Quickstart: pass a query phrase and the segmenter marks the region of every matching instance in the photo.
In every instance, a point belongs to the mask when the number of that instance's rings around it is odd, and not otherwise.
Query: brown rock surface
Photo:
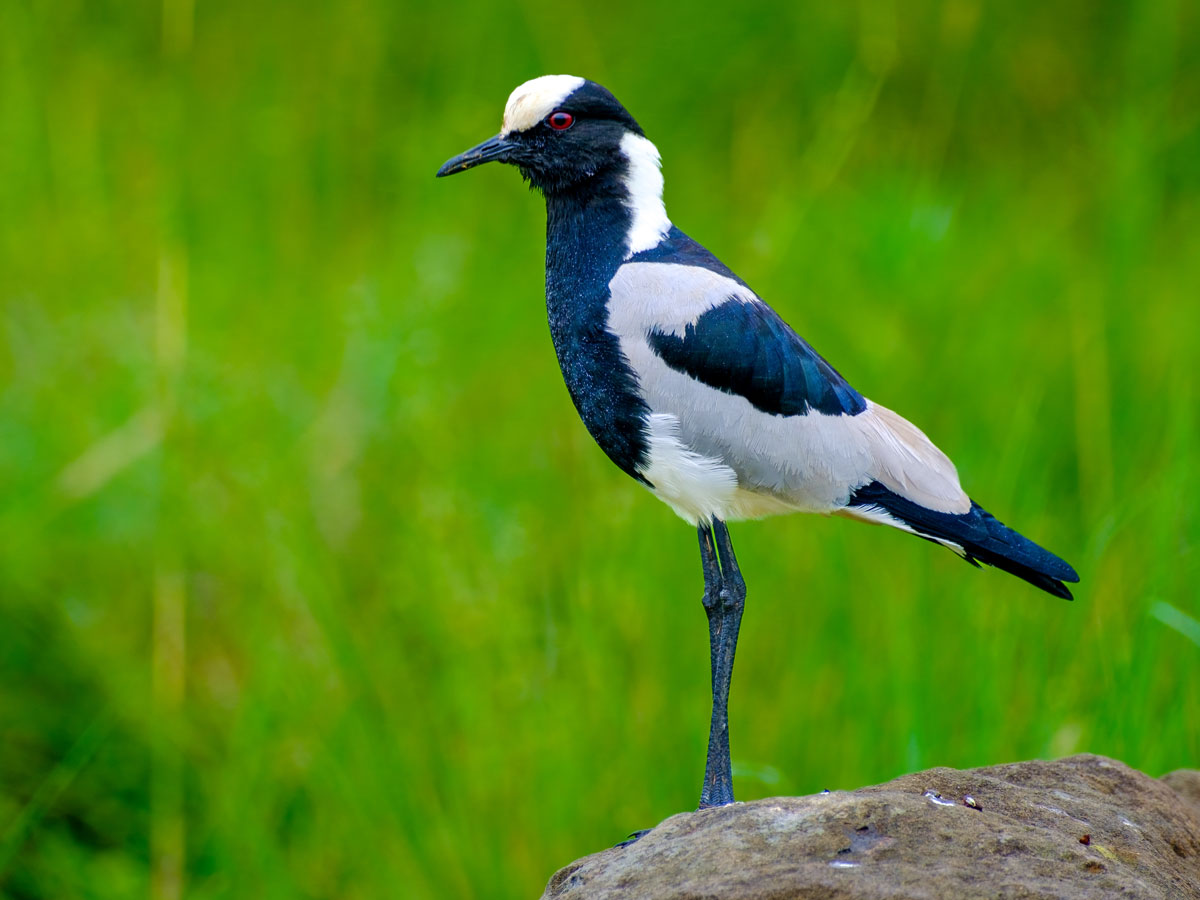
[[[933,769],[856,791],[764,800],[672,816],[630,847],[605,850],[564,867],[550,881],[542,900],[850,900],[950,898],[965,900],[1089,898],[1200,900],[1200,771],[1181,770],[1157,780],[1103,756],[1081,755],[1053,762],[1034,761],[969,770]]]
[[[1169,786],[1190,803],[1197,818],[1200,818],[1200,770],[1188,769],[1180,769],[1162,776],[1161,780]]]

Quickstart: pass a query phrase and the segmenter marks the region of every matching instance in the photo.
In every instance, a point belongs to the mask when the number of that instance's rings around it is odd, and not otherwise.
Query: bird
[[[697,530],[703,579],[702,604],[708,618],[712,700],[707,752],[699,809],[734,803],[728,729],[728,694],[747,591],[726,523],[790,512],[833,514],[898,529],[948,548],[970,564],[996,567],[1058,597],[1073,599],[1064,582],[1079,582],[1076,571],[1062,559],[998,521],[963,491],[954,464],[917,426],[858,392],[731,269],[671,222],[664,206],[660,153],[625,107],[604,86],[576,75],[545,75],[520,84],[507,99],[499,134],[446,161],[435,174],[443,178],[493,161],[515,166],[546,204],[545,292],[550,333],[566,386],[585,428],[609,459]]]

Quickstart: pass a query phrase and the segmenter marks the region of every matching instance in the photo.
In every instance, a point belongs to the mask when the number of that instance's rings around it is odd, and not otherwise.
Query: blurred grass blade
[[[1150,610],[1152,616],[1188,639],[1200,648],[1200,622],[1172,605],[1158,600]]]
[[[94,494],[123,470],[157,448],[162,438],[162,418],[157,407],[150,407],[140,411],[128,421],[98,441],[62,470],[56,482],[59,492],[69,499],[78,500]]]
[[[113,723],[106,709],[96,716],[71,747],[60,763],[46,776],[20,813],[0,838],[0,887],[2,887],[6,871],[27,837],[56,801],[88,763],[109,732]]]
[[[183,806],[184,782],[184,763],[179,750],[177,734],[183,714],[186,692],[186,584],[177,562],[171,559],[171,564],[161,563],[155,581],[152,632],[153,636],[151,689],[155,730],[152,760],[150,841],[153,871],[151,895],[154,900],[177,900],[183,895],[186,828]]]

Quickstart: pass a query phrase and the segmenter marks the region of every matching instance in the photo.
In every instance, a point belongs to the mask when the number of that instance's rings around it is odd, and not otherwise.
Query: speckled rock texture
[[[1130,900],[1200,900],[1200,771],[1180,770],[1157,780],[1104,756],[1080,755],[1052,762],[1034,761],[968,770],[936,768],[854,791],[764,800],[672,816],[630,847],[608,849],[563,867],[549,882],[542,900],[873,900],[942,900],[1057,900],[1061,898],[1126,898]]]

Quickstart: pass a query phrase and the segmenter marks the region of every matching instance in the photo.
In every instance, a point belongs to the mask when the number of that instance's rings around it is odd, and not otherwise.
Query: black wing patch
[[[1071,566],[1059,557],[1003,524],[973,501],[967,513],[959,515],[929,510],[896,494],[877,481],[873,481],[856,489],[851,496],[847,505],[881,508],[929,540],[953,542],[962,547],[966,561],[976,565],[983,563],[1002,569],[1054,595],[1070,600],[1073,596],[1062,582],[1079,582],[1079,576]]]
[[[655,330],[648,335],[649,345],[668,366],[718,390],[746,398],[755,408],[770,414],[784,416],[806,415],[811,409],[829,415],[861,413],[867,407],[864,399],[846,380],[766,304],[733,298],[703,313],[694,325],[687,326],[683,337]]]
[[[693,240],[673,224],[666,237],[653,247],[635,254],[629,262],[659,262],[703,268],[716,273],[748,288],[742,280],[718,259],[706,248]]]

